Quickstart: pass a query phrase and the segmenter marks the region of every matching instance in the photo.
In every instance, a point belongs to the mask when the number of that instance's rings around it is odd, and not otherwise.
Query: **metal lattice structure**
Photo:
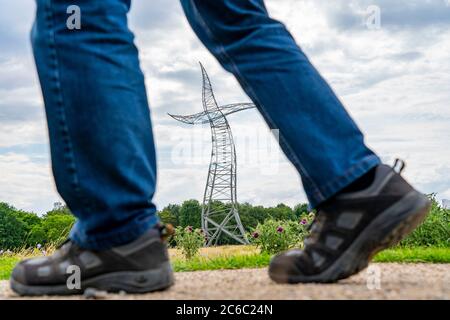
[[[202,91],[203,111],[195,114],[184,116],[168,114],[178,121],[188,124],[204,124],[209,123],[211,129],[212,151],[203,201],[201,221],[203,230],[207,238],[207,246],[213,245],[217,244],[222,235],[226,235],[240,243],[244,244],[248,243],[242,223],[238,212],[236,191],[237,187],[236,174],[237,165],[236,160],[236,152],[232,133],[228,122],[226,116],[230,114],[256,107],[251,103],[241,103],[219,106],[216,101],[208,74],[200,63],[203,81]]]

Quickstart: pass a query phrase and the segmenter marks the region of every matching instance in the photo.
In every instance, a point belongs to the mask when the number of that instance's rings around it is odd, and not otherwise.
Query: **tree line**
[[[0,250],[14,250],[25,248],[34,247],[38,245],[56,244],[68,237],[69,232],[76,220],[67,207],[56,203],[54,208],[43,215],[39,216],[35,213],[17,209],[9,204],[0,202]],[[307,210],[307,204],[298,204],[293,208],[281,203],[274,207],[254,206],[248,203],[237,204],[240,216],[245,229],[248,231],[252,229],[269,218],[280,220],[298,220]],[[169,223],[175,226],[200,228],[201,224],[201,217],[202,205],[196,200],[193,199],[184,201],[181,205],[177,204],[169,204],[157,213],[164,223]],[[229,244],[234,243],[232,239],[224,237],[219,244]],[[215,205],[227,206],[219,203]]]

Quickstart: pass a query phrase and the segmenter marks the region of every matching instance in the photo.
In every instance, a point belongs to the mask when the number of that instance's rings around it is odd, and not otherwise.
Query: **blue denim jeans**
[[[33,49],[45,103],[50,138],[52,167],[58,191],[78,220],[71,233],[71,239],[82,247],[101,250],[132,241],[158,222],[155,206],[152,201],[156,183],[156,164],[152,130],[143,74],[139,66],[138,53],[133,41],[133,35],[127,26],[127,13],[130,7],[130,0],[77,0],[76,4],[81,8],[82,30],[69,30],[66,25],[68,7],[75,2],[69,0],[37,0],[37,17],[32,32]],[[380,163],[379,158],[365,145],[362,134],[331,89],[311,64],[282,23],[269,17],[262,0],[180,0],[188,21],[199,38],[225,69],[233,74],[256,105],[271,128],[279,130],[281,147],[300,174],[311,206],[315,207]]]

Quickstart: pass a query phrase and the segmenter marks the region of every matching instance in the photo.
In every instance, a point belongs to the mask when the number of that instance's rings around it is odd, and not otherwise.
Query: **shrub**
[[[55,208],[51,211],[47,212],[44,216],[40,217],[33,213],[17,209],[6,203],[0,203],[0,249],[7,249],[16,250],[35,247],[37,244],[48,245],[55,244],[67,238],[70,230],[75,221],[75,217],[72,215],[67,207],[63,206]]]
[[[259,248],[264,253],[274,254],[294,247],[301,247],[304,238],[308,232],[307,227],[311,222],[313,215],[303,215],[299,221],[285,220],[279,220],[269,219],[264,222],[259,224],[250,235],[251,242]]]
[[[409,247],[425,246],[432,247],[450,247],[450,210],[442,208],[435,199],[433,194],[429,196],[432,202],[432,207],[430,212],[424,222],[407,237],[399,243],[400,246]]]
[[[42,220],[41,227],[45,233],[46,239],[39,243],[54,243],[56,244],[68,238],[68,236],[72,227],[75,222],[75,217],[70,214],[55,214],[53,215],[46,215]]]
[[[179,224],[179,218],[180,206],[175,204],[169,204],[159,212],[158,213],[159,216],[161,220],[164,224],[170,224],[176,228]]]
[[[198,253],[200,248],[205,244],[205,235],[201,229],[195,229],[191,226],[185,227],[187,228],[179,227],[176,228],[174,237],[176,244],[177,248],[181,250],[186,259],[191,259]]]
[[[200,228],[201,222],[201,216],[202,208],[200,204],[197,200],[190,200],[184,201],[179,209],[179,213],[178,222],[180,226],[185,227],[192,226],[195,228]]]
[[[14,215],[14,208],[5,204],[0,204],[0,250],[14,249],[22,246],[25,241],[26,233],[26,227],[25,223],[18,219]]]

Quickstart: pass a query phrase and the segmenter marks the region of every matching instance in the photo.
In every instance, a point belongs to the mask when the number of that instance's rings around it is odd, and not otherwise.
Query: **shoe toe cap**
[[[12,272],[11,277],[14,281],[24,284],[26,284],[27,283],[25,267],[23,264],[24,263],[18,263],[20,264],[16,265]]]
[[[276,282],[281,283],[290,283],[291,276],[298,276],[302,274],[298,267],[296,261],[298,257],[302,255],[302,251],[298,249],[294,249],[279,254],[273,257],[270,262],[269,269],[269,274],[270,278]]]
[[[39,269],[43,267],[51,272],[51,268],[49,265],[50,261],[48,257],[39,257],[27,259],[22,261],[16,265],[12,272],[11,277],[14,281],[27,285],[30,284],[34,284],[38,282],[39,276]]]

